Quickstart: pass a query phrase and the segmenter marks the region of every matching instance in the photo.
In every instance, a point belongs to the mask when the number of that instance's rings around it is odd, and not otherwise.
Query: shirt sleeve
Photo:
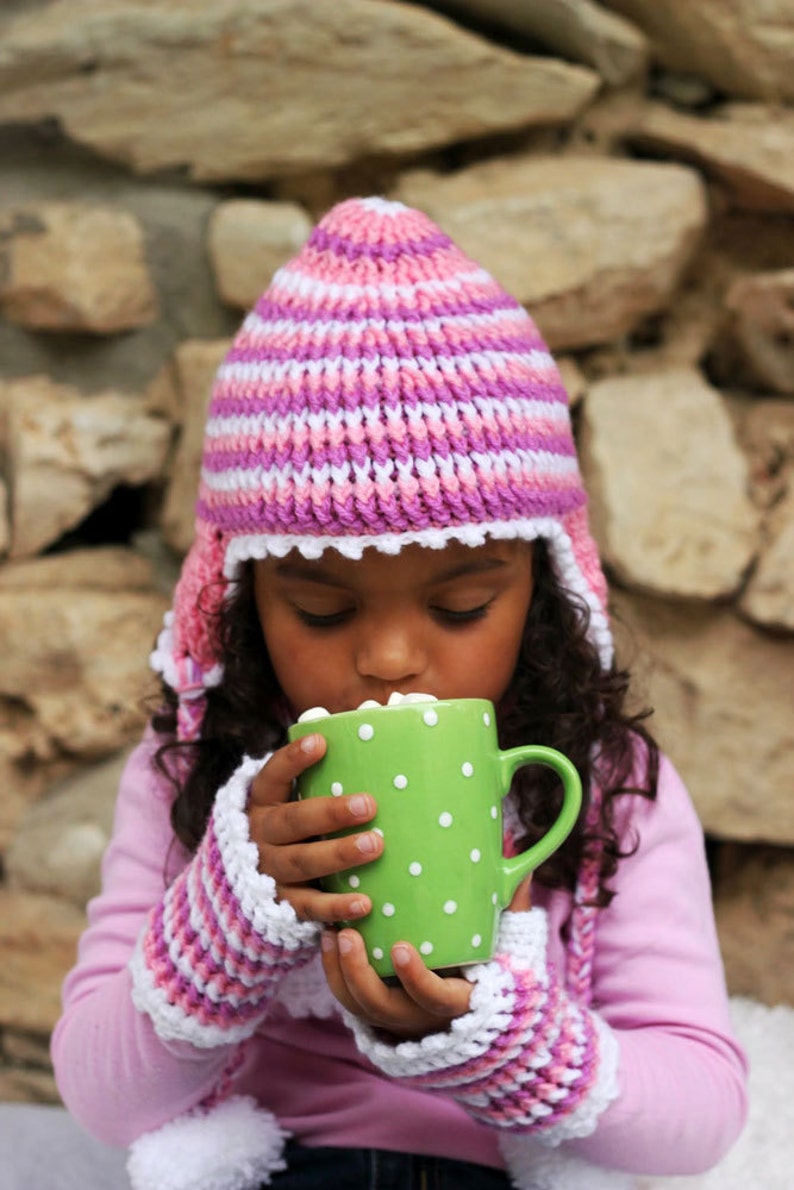
[[[389,1043],[348,1014],[360,1048],[384,1072],[426,1089],[454,1096],[476,1119],[499,1129],[513,1168],[532,1164],[539,1144],[559,1146],[592,1163],[640,1174],[695,1174],[713,1166],[739,1135],[745,1116],[746,1061],[731,1033],[722,966],[717,943],[702,833],[689,797],[670,763],[663,761],[656,801],[627,794],[622,835],[636,850],[620,864],[613,903],[597,917],[592,1007],[577,1005],[547,960],[546,913],[540,908],[525,914],[505,913],[495,959],[470,972],[475,982],[470,1011],[447,1031],[416,1042]]]
[[[723,968],[714,919],[711,888],[702,829],[687,791],[669,759],[662,757],[656,801],[632,795],[626,798],[624,845],[633,843],[637,849],[619,865],[615,899],[598,917],[594,966],[594,1007],[620,1040],[619,1093],[591,1138],[573,1143],[575,1151],[593,1161],[629,1171],[665,1175],[701,1173],[715,1165],[738,1138],[747,1115],[747,1060],[732,1030]]]
[[[88,926],[80,941],[77,963],[64,982],[62,1014],[53,1034],[52,1053],[57,1082],[64,1102],[83,1127],[105,1143],[122,1146],[199,1103],[216,1089],[241,1040],[250,1035],[262,1020],[283,976],[315,954],[319,927],[298,921],[289,905],[276,902],[273,881],[258,872],[256,848],[247,836],[247,786],[264,761],[247,759],[218,794],[204,839],[192,858],[175,842],[170,823],[170,794],[150,763],[157,742],[151,731],[126,765],[119,789],[113,835],[103,860],[102,891],[88,906]]]

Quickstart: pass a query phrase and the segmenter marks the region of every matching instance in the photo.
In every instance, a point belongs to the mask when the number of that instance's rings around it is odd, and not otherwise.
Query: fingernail
[[[410,961],[410,952],[406,947],[398,944],[392,948],[392,958],[396,967],[406,967]]]
[[[365,795],[356,795],[350,798],[349,808],[354,817],[363,817],[369,814],[371,808],[370,803],[370,799]]]
[[[331,952],[335,946],[335,937],[333,933],[327,931],[322,934],[321,939],[321,946],[324,952]]]
[[[341,954],[346,955],[352,951],[353,947],[352,940],[343,934],[338,937],[338,949]]]
[[[366,854],[374,854],[378,848],[378,842],[373,832],[359,835],[356,841],[356,846],[359,851]]]
[[[311,753],[316,749],[318,741],[318,737],[315,733],[302,738],[300,742],[300,749],[305,753]]]

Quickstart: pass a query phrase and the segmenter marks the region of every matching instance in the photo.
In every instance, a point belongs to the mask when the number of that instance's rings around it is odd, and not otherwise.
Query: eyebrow
[[[504,559],[491,557],[461,563],[441,573],[434,578],[434,582],[441,583],[468,576],[504,568],[507,564]]]
[[[315,567],[298,563],[282,562],[276,566],[276,574],[281,577],[319,584],[347,589],[347,584],[335,578],[330,574]]]
[[[314,565],[283,561],[276,566],[276,574],[281,577],[348,590],[349,584],[330,573]],[[460,578],[505,568],[507,564],[504,559],[491,557],[462,562],[430,578],[430,584],[442,584]]]

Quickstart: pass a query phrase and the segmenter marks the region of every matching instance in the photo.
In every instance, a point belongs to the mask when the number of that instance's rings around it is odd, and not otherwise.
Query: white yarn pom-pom
[[[271,1174],[286,1167],[282,1155],[286,1136],[271,1113],[262,1110],[251,1096],[237,1096],[221,1102],[209,1110],[198,1108],[137,1139],[130,1148],[127,1166],[133,1190],[251,1190],[269,1182]]]
[[[543,1146],[529,1136],[504,1133],[498,1141],[514,1186],[521,1190],[635,1190],[637,1182],[634,1176],[620,1171],[605,1169],[558,1149],[544,1151]]]

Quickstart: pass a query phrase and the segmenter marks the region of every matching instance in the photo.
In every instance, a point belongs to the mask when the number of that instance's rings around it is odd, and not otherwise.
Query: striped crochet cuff
[[[244,1040],[254,1032],[285,974],[309,960],[315,952],[321,928],[314,923],[300,923],[288,902],[277,902],[274,880],[258,871],[258,849],[249,836],[246,807],[250,782],[262,766],[263,760],[247,758],[218,793],[205,835],[194,857],[151,912],[130,963],[135,1007],[151,1017],[158,1035],[165,1040],[186,1040],[203,1049]]]
[[[450,1030],[414,1042],[386,1043],[349,1014],[345,1015],[362,1052],[388,1076],[404,1079],[422,1089],[447,1093],[463,1105],[473,1117],[488,1125],[517,1132],[531,1132],[537,1139],[553,1145],[570,1138],[591,1135],[602,1113],[617,1093],[617,1043],[610,1029],[596,1015],[571,1000],[546,965],[547,920],[544,910],[534,909],[527,913],[503,913],[496,955],[491,962],[470,968],[466,975],[474,984],[469,1012],[451,1023]]]

